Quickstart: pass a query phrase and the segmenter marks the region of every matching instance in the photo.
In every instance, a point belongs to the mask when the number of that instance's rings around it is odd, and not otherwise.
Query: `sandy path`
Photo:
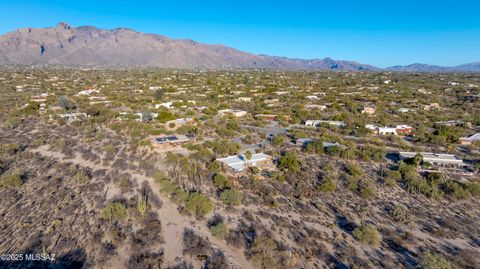
[[[253,268],[253,266],[246,258],[242,251],[233,248],[229,246],[224,242],[212,236],[205,223],[196,222],[196,220],[182,215],[178,212],[176,204],[172,202],[166,197],[158,196],[162,203],[162,207],[156,211],[160,217],[162,228],[162,234],[165,240],[165,247],[164,251],[165,259],[164,266],[168,267],[177,264],[177,257],[183,257],[183,232],[185,228],[191,228],[198,234],[207,238],[211,243],[213,248],[221,250],[229,261],[232,267],[237,268]],[[81,157],[80,153],[76,153],[74,158],[70,159],[63,159],[67,156],[59,152],[50,151],[48,144],[29,151],[40,154],[45,157],[54,158],[58,161],[67,163],[71,162],[81,166],[96,170],[105,169],[110,171],[111,167],[94,163]],[[159,195],[160,191],[159,185],[155,183],[153,178],[147,177],[130,170],[124,172],[128,172],[137,182],[140,186],[146,180]],[[195,268],[200,268],[201,264],[195,260],[186,258]],[[120,257],[126,260],[129,257]],[[116,264],[120,263],[116,260]]]

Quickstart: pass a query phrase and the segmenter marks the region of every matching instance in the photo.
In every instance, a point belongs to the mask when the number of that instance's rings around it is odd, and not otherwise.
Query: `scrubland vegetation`
[[[55,253],[59,260],[41,265],[46,268],[278,268],[480,268],[480,213],[479,144],[463,145],[459,139],[480,131],[480,76],[476,74],[438,74],[248,71],[100,70],[46,69],[4,69],[0,76],[0,218],[0,253]],[[420,156],[399,160],[398,151],[450,153],[461,158],[465,167],[449,170],[435,167]],[[373,134],[366,127],[367,123],[381,126],[407,124],[414,128],[413,134],[402,136]],[[185,134],[189,141],[171,148],[157,145],[153,137]],[[240,154],[244,156],[244,170],[236,172],[217,159]],[[39,265],[32,262],[0,262],[0,267],[31,268]],[[304,126],[306,120],[342,121],[345,125]],[[255,152],[271,156],[267,166],[252,162]],[[228,108],[246,111],[245,116],[221,115],[217,111]],[[182,124],[171,120],[191,118],[195,124]],[[82,113],[76,119],[61,116],[69,113]],[[362,113],[365,107],[375,107],[374,114]],[[78,92],[92,89],[99,91],[84,96]],[[458,121],[445,125],[442,121]]]

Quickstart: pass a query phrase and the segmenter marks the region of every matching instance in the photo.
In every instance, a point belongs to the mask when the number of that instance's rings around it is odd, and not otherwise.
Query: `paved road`
[[[267,137],[271,135],[287,134],[288,133],[290,129],[289,127],[285,127],[273,125],[269,125],[262,127],[246,125],[243,125],[244,128],[251,129],[265,133]]]

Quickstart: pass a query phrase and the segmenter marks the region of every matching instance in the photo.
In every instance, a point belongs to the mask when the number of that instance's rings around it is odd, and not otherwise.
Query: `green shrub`
[[[367,179],[363,179],[365,180],[361,180],[358,185],[358,191],[361,197],[366,198],[372,198],[376,196],[376,193],[372,183],[371,180]]]
[[[174,193],[179,187],[170,181],[162,172],[158,171],[154,173],[153,177],[156,183],[158,183],[160,186],[160,191],[165,193],[170,194]]]
[[[220,198],[225,204],[232,206],[236,206],[241,204],[243,199],[243,195],[240,191],[233,189],[226,189],[221,193]]]
[[[18,174],[11,174],[9,175],[2,175],[0,178],[0,187],[3,188],[11,188],[20,187],[22,184],[23,186],[23,180],[22,180],[20,175]]]
[[[420,263],[420,268],[425,269],[450,269],[451,267],[450,263],[446,260],[440,256],[430,253],[432,252],[426,251],[428,252],[423,253]]]
[[[229,140],[221,140],[219,141],[207,141],[204,145],[208,147],[212,148],[213,152],[220,156],[230,155],[237,154],[241,148],[241,144],[235,143]]]
[[[357,228],[353,231],[353,235],[355,239],[365,244],[373,245],[374,246],[378,246],[380,243],[382,239],[380,234],[375,226],[371,224],[368,224]]]
[[[214,173],[217,174],[221,172],[222,171],[222,167],[220,162],[215,160],[216,161],[211,162],[208,166],[208,171],[209,169],[210,173]]]
[[[14,116],[9,116],[4,122],[4,127],[8,128],[9,129],[13,129],[17,127],[22,123],[22,119],[18,117]]]
[[[349,164],[346,169],[348,173],[349,174],[355,177],[361,177],[364,173],[363,169],[361,167],[354,163],[349,163]]]
[[[197,192],[192,192],[187,197],[185,205],[187,209],[188,210],[196,216],[199,217],[206,215],[208,213],[213,210],[213,205],[209,198],[209,197]]]
[[[324,150],[323,141],[319,140],[316,140],[312,142],[307,144],[306,148],[305,146],[305,151],[308,153],[323,154],[324,152]]]
[[[271,141],[273,146],[276,147],[277,147],[281,146],[284,142],[284,140],[285,140],[283,136],[277,136],[279,135],[275,136],[274,136]]]
[[[466,187],[469,192],[474,196],[480,196],[480,183],[476,182],[469,182],[471,183],[467,183]]]
[[[384,182],[387,186],[392,187],[396,186],[397,184],[397,182],[402,180],[402,175],[399,171],[395,170],[388,170],[387,173],[386,178],[385,176]]]
[[[21,147],[17,144],[3,144],[0,148],[1,149],[0,151],[1,153],[5,153],[9,155],[12,155],[18,152],[20,148]]]
[[[352,191],[356,191],[358,188],[359,180],[360,182],[359,178],[356,177],[352,175],[347,175],[346,178],[348,186],[348,188]]]
[[[214,181],[214,185],[218,188],[220,189],[231,188],[233,187],[233,182],[231,179],[226,176],[222,174],[216,174],[213,179]]]
[[[141,216],[144,217],[147,210],[148,210],[148,206],[147,199],[144,197],[143,197],[137,200],[137,209]]]
[[[319,189],[322,192],[335,192],[337,188],[337,184],[335,179],[333,177],[327,176],[326,177],[325,176],[320,184]]]
[[[171,193],[172,195],[172,199],[174,202],[181,203],[185,203],[189,195],[186,191],[179,187],[175,187],[177,188]]]
[[[101,212],[100,214],[101,218],[107,220],[111,223],[114,219],[119,221],[125,218],[127,215],[126,207],[121,203],[117,202],[111,202],[107,204],[107,205]]]
[[[452,181],[447,181],[443,186],[444,191],[448,194],[453,196],[456,199],[465,199],[470,197],[471,195],[470,191],[469,190],[467,186],[467,188],[462,184]]]
[[[158,113],[157,120],[161,123],[166,123],[167,121],[174,120],[175,118],[175,117],[172,113],[168,111],[163,110]]]
[[[211,230],[212,235],[220,239],[222,239],[226,238],[229,232],[229,230],[226,224],[222,223],[219,223],[210,227],[210,232]]]
[[[296,155],[293,151],[289,151],[284,154],[284,155],[280,157],[279,162],[279,166],[280,168],[288,170],[295,173],[299,171],[299,162]]]
[[[86,184],[90,179],[90,178],[85,171],[81,170],[78,170],[74,176],[73,178],[77,184],[81,184],[79,185]]]
[[[275,258],[277,253],[277,246],[276,242],[272,239],[268,237],[264,236],[259,236],[261,237],[256,237],[253,243],[251,248],[252,260],[255,264],[262,268],[272,268],[276,267],[276,262]]]
[[[405,224],[411,221],[412,220],[412,216],[407,208],[404,206],[398,204],[394,206],[389,212],[390,217],[396,222]]]

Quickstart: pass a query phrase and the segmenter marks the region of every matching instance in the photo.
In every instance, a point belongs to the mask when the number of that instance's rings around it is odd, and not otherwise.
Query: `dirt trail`
[[[177,264],[177,257],[183,257],[183,232],[185,228],[190,228],[200,235],[208,238],[214,248],[222,251],[230,263],[233,268],[253,268],[253,266],[246,258],[242,251],[233,248],[229,246],[224,242],[212,236],[205,224],[197,222],[193,219],[180,214],[177,209],[177,205],[171,201],[166,197],[158,196],[162,203],[162,207],[156,211],[160,218],[162,226],[162,234],[165,240],[164,254],[165,258],[164,266],[167,267]],[[71,162],[83,167],[87,167],[94,170],[98,170],[103,169],[110,170],[111,167],[94,163],[81,157],[81,155],[77,152],[72,159],[63,159],[67,156],[60,152],[50,151],[48,144],[29,151],[36,153],[49,158],[54,158],[58,161],[67,163]],[[137,182],[140,186],[146,180],[155,191],[160,194],[160,188],[152,178],[128,170],[124,172],[128,172]],[[200,268],[201,264],[195,260],[191,259],[185,259],[190,262],[196,268]]]

